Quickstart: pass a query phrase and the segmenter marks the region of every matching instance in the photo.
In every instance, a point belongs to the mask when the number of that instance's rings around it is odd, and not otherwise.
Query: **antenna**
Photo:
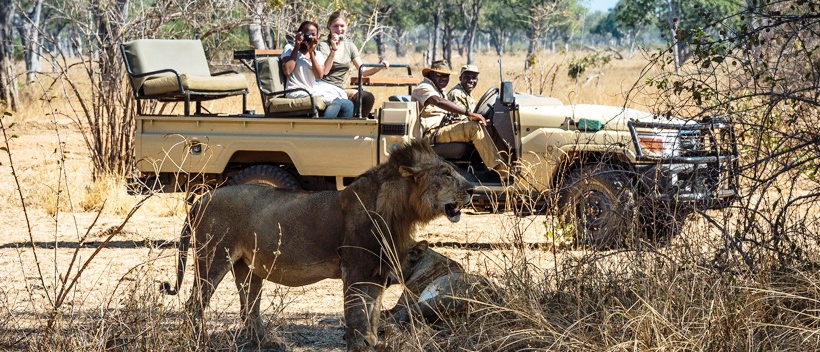
[[[502,58],[500,55],[498,59],[499,75],[500,79],[499,82],[503,82],[503,77],[502,62]]]

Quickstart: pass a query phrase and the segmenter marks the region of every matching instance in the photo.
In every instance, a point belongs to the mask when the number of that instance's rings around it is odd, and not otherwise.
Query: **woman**
[[[357,46],[345,37],[348,29],[347,25],[346,12],[342,10],[333,13],[329,16],[327,27],[330,31],[327,41],[320,43],[318,49],[326,58],[322,80],[343,89],[346,85],[347,74],[351,67],[351,63],[358,70],[362,63]],[[363,90],[361,112],[364,117],[369,115],[375,102],[373,94]],[[384,60],[379,61],[383,66],[370,68],[362,72],[363,77],[369,76],[389,67],[389,63]],[[347,97],[354,102],[354,111],[358,111],[359,98],[357,89],[346,89]]]
[[[281,58],[283,72],[287,77],[287,88],[302,88],[310,92],[315,98],[322,99],[327,105],[323,117],[329,118],[338,117],[352,117],[354,112],[353,104],[347,97],[345,91],[335,86],[316,79],[323,76],[325,57],[322,53],[315,51],[318,44],[318,23],[306,21],[300,25],[295,37],[293,45],[289,44],[285,46]],[[308,96],[305,91],[294,91],[286,96],[294,98]]]

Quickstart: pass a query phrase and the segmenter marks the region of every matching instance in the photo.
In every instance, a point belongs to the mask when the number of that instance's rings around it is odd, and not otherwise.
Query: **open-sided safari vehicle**
[[[464,143],[440,144],[433,147],[441,156],[454,163],[465,177],[476,185],[475,206],[511,210],[526,203],[531,211],[558,210],[576,235],[576,242],[599,247],[619,246],[625,234],[644,233],[652,238],[675,234],[686,215],[694,210],[725,207],[736,194],[737,153],[732,125],[722,118],[712,117],[698,121],[662,117],[623,107],[588,105],[563,105],[558,99],[514,92],[511,82],[504,82],[481,95],[476,111],[488,118],[506,145],[513,177],[502,179],[485,168],[471,145]],[[346,119],[318,119],[310,101],[299,114],[281,113],[285,104],[266,104],[264,114],[208,115],[139,114],[136,119],[135,149],[137,168],[130,190],[176,192],[243,183],[260,183],[273,186],[311,190],[341,189],[369,168],[385,161],[395,146],[420,137],[418,104],[399,97],[390,97],[369,117]],[[251,59],[264,100],[288,89],[278,71],[278,58],[264,57],[264,52],[243,53],[236,58]],[[379,77],[372,85],[412,86],[422,78],[413,78],[408,69],[408,77]]]

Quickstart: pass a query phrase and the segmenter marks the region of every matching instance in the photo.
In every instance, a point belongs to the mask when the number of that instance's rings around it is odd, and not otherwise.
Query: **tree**
[[[612,12],[617,30],[627,39],[630,53],[634,51],[637,38],[646,27],[657,25],[658,21],[658,12],[656,0],[620,0],[616,5]]]
[[[3,100],[9,109],[13,111],[19,107],[19,102],[16,77],[14,67],[13,27],[13,23],[15,11],[15,5],[13,0],[0,0],[0,100]]]
[[[712,31],[720,31],[714,23],[720,23],[724,27],[732,26],[733,21],[729,19],[739,12],[740,6],[736,1],[730,0],[663,0],[658,4],[659,18],[661,19],[658,23],[661,30],[666,32],[671,45],[675,67],[679,67],[692,53],[690,46],[694,34],[703,30]],[[724,23],[723,19],[727,19]]]
[[[519,7],[523,6],[524,13],[528,14],[525,21],[526,25],[527,37],[529,43],[526,56],[525,69],[529,69],[536,61],[536,54],[540,47],[540,43],[541,39],[549,29],[551,25],[548,21],[554,14],[560,10],[560,7],[565,0],[525,0],[518,2]]]
[[[554,42],[559,39],[563,41],[565,49],[569,50],[569,44],[571,40],[576,33],[583,22],[583,16],[586,10],[585,8],[578,4],[576,0],[566,0],[556,5],[557,7],[553,14],[550,15],[547,20],[550,25],[547,31],[547,36],[551,42],[551,51],[555,51]]]
[[[521,20],[511,0],[499,0],[487,4],[487,10],[484,15],[481,27],[481,31],[489,35],[491,44],[493,45],[497,55],[501,56],[505,51],[505,44],[510,34],[522,29],[524,21]]]
[[[473,48],[478,25],[482,10],[487,1],[483,0],[461,0],[459,3],[459,7],[463,23],[464,31],[463,44],[464,44],[467,60],[467,64],[473,64]]]
[[[42,27],[41,25],[43,9],[43,0],[34,0],[29,9],[25,11],[17,16],[16,26],[21,41],[23,45],[24,55],[24,59],[26,67],[26,82],[33,82],[34,76],[42,70],[42,42],[41,37]]]

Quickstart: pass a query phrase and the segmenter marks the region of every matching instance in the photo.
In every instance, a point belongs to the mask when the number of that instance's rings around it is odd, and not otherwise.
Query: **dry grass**
[[[475,305],[468,314],[455,317],[438,327],[418,325],[387,327],[383,350],[399,351],[656,350],[816,350],[820,348],[819,277],[813,267],[782,267],[772,258],[761,256],[755,272],[741,266],[717,267],[713,261],[726,241],[702,216],[693,217],[681,235],[662,247],[640,242],[632,250],[597,252],[525,247],[534,241],[521,233],[526,230],[544,234],[537,242],[547,243],[553,231],[543,216],[521,218],[510,216],[498,223],[481,223],[482,230],[499,234],[499,247],[487,252],[460,251],[472,271],[488,276],[499,286],[500,300]],[[163,242],[175,239],[186,208],[180,195],[157,195],[144,204],[133,221],[90,263],[66,304],[55,308],[51,301],[66,277],[76,277],[79,266],[91,257],[93,248],[74,249],[70,245],[93,227],[89,240],[101,241],[108,233],[103,230],[117,226],[140,200],[126,194],[122,179],[106,175],[91,183],[91,167],[68,106],[57,87],[49,93],[57,97],[52,106],[63,112],[52,118],[50,106],[37,100],[42,94],[34,87],[24,91],[29,103],[12,117],[20,123],[11,130],[21,136],[10,142],[12,159],[0,157],[0,200],[8,205],[1,220],[7,240],[3,244],[0,266],[9,276],[0,291],[0,349],[69,351],[84,350],[238,350],[247,347],[235,337],[238,326],[238,300],[230,283],[222,285],[208,314],[208,338],[202,342],[191,339],[190,331],[180,325],[182,297],[160,296],[156,284],[171,277],[175,253],[173,246]],[[605,67],[598,83],[576,83],[566,76],[567,55],[544,53],[531,76],[523,76],[523,55],[504,57],[504,74],[519,89],[554,96],[567,103],[625,104],[624,92],[628,91],[646,62],[641,57],[615,61]],[[339,317],[338,305],[326,303],[342,299],[337,283],[299,291],[266,285],[263,307],[270,331],[280,333],[300,351],[338,351],[343,344],[339,326],[316,323],[315,308],[324,314]],[[481,54],[476,61],[482,72],[477,93],[497,84],[497,58]],[[317,296],[319,290],[328,290],[327,297],[314,298],[301,313],[290,313],[296,304],[286,297]],[[29,241],[15,181],[19,182],[30,219],[35,247]],[[438,235],[450,239],[470,236],[475,230],[447,225]],[[211,111],[238,111],[239,99],[205,104]],[[651,95],[634,97],[627,104],[639,108],[653,105]],[[734,213],[707,213],[722,224],[732,224]],[[420,57],[388,60],[412,64],[415,75],[420,76]],[[249,97],[250,109],[262,110],[254,90]],[[401,92],[373,90],[381,97]],[[183,288],[191,285],[190,268]],[[15,165],[17,179],[11,177],[10,166]],[[817,227],[813,217],[808,226]],[[453,66],[464,64],[456,58]]]

